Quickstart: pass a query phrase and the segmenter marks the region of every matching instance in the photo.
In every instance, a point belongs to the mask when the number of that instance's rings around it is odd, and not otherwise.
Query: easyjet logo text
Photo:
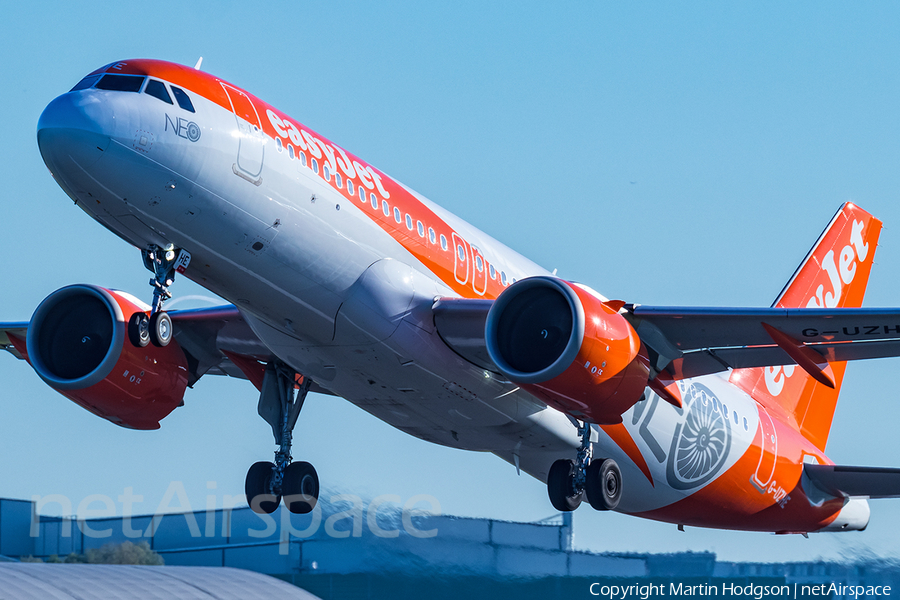
[[[313,158],[325,161],[331,173],[341,172],[349,180],[353,180],[357,186],[363,186],[369,190],[377,189],[382,199],[389,199],[390,195],[384,186],[380,174],[370,167],[348,157],[345,151],[338,146],[325,143],[304,129],[299,127],[289,120],[280,117],[268,108],[267,113],[270,122],[278,135],[303,151],[309,152]]]
[[[817,288],[814,296],[809,299],[806,305],[807,308],[834,308],[839,305],[844,285],[848,285],[852,282],[857,271],[857,263],[865,260],[869,252],[869,245],[864,241],[862,234],[865,222],[854,220],[851,228],[850,243],[844,246],[837,256],[832,248],[822,258],[821,268],[828,276],[831,290],[825,291],[825,284],[820,284]]]

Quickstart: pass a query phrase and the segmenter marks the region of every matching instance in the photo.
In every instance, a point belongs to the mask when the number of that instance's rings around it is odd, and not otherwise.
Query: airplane
[[[184,401],[185,390],[208,374],[247,379],[259,390],[258,414],[271,426],[277,450],[273,459],[252,464],[245,479],[246,499],[256,513],[271,513],[282,503],[294,513],[313,511],[319,494],[319,475],[309,462],[292,460],[292,434],[308,391],[339,396],[403,432],[439,445],[492,453],[546,484],[550,502],[558,511],[574,511],[586,500],[591,507],[687,526],[785,533],[864,530],[870,518],[866,498],[900,497],[900,469],[836,465],[824,454],[847,361],[900,355],[900,309],[861,309],[882,223],[852,202],[842,205],[770,308],[660,307],[609,299],[586,285],[557,277],[256,96],[200,69],[148,58],[113,62],[90,73],[44,108],[36,129],[40,153],[56,182],[77,207],[141,253],[142,263],[152,274],[150,304],[129,293],[89,284],[69,285],[47,295],[27,322],[0,322],[0,347],[28,363],[45,383],[80,406],[120,427],[151,430]],[[185,276],[231,303],[210,309],[164,310],[177,276]]]

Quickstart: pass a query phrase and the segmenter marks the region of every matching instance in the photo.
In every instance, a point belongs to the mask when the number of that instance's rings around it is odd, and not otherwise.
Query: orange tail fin
[[[772,306],[782,308],[828,308],[861,307],[864,296],[882,223],[860,208],[848,202],[839,210]],[[748,393],[768,410],[779,413],[787,422],[791,423],[820,450],[824,450],[828,437],[846,365],[844,362],[831,363],[835,385],[834,390],[822,384],[795,365],[733,370],[730,382]]]

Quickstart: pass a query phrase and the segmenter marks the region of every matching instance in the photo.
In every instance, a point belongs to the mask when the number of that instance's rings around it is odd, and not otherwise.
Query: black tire
[[[589,503],[595,510],[613,510],[617,507],[621,497],[622,487],[622,480],[620,471],[616,462],[611,459],[593,460],[587,469],[585,489]]]
[[[171,319],[167,313],[163,311],[159,311],[150,316],[149,322],[149,329],[150,341],[154,346],[163,347],[167,346],[173,338],[173,329]]]
[[[278,495],[271,494],[269,489],[275,465],[270,462],[262,461],[253,464],[248,471],[245,481],[245,492],[248,503],[253,511],[259,514],[272,514],[277,508],[281,499]]]
[[[548,474],[548,492],[551,503],[556,509],[562,512],[570,512],[578,508],[583,500],[584,491],[575,492],[574,486],[575,464],[572,459],[560,459],[553,463]]]
[[[142,312],[136,312],[131,317],[128,322],[127,332],[129,341],[133,346],[141,348],[146,347],[150,342],[149,323],[149,319],[146,313]]]
[[[283,479],[282,492],[284,505],[294,514],[305,514],[311,512],[316,506],[319,494],[319,481],[315,468],[309,462],[293,462],[286,467]]]

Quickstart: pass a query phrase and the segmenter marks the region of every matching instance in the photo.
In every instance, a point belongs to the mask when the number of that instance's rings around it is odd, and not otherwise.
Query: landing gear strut
[[[190,261],[190,254],[184,250],[176,250],[171,244],[164,249],[152,244],[142,251],[143,262],[146,268],[155,274],[149,283],[154,289],[150,316],[140,311],[130,318],[128,325],[128,338],[135,347],[145,347],[150,343],[161,347],[169,344],[173,335],[172,321],[168,314],[162,310],[163,303],[172,296],[168,288],[173,283],[176,272],[184,272]]]
[[[258,408],[259,415],[271,425],[277,448],[274,462],[257,462],[249,469],[245,482],[245,491],[250,508],[260,514],[274,512],[282,498],[286,507],[293,513],[302,514],[311,512],[316,505],[319,493],[319,481],[314,467],[308,462],[291,462],[292,433],[301,409],[312,382],[309,378],[303,377],[296,394],[297,374],[283,363],[275,362],[268,364],[263,382]]]
[[[569,459],[561,459],[554,462],[548,474],[548,492],[552,505],[561,512],[569,512],[578,508],[586,495],[592,507],[597,510],[612,510],[616,508],[621,496],[621,473],[615,461],[611,459],[592,459],[591,428],[590,423],[580,421],[578,431],[582,441],[575,460]]]

